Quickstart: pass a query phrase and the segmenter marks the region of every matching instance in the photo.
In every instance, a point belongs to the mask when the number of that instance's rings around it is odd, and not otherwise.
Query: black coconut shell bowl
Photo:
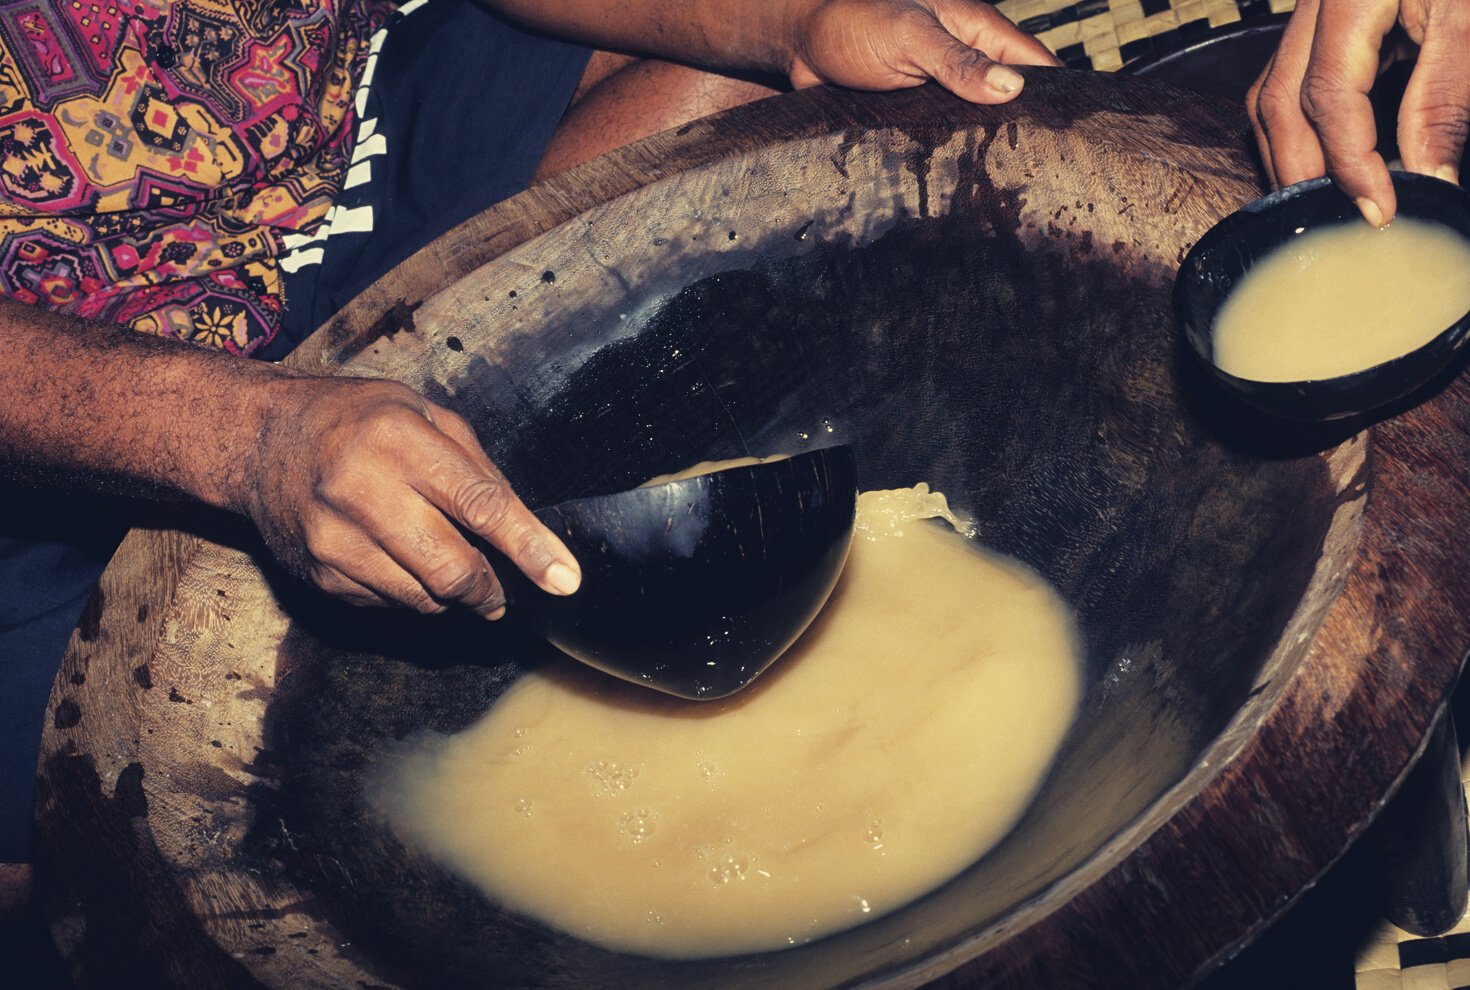
[[[931,86],[883,96],[812,89],[761,102],[646,140],[537,186],[458,229],[364,293],[291,360],[307,372],[394,376],[465,416],[528,504],[546,506],[633,487],[672,468],[748,454],[852,446],[861,490],[929,484],[974,521],[977,541],[1018,558],[1047,578],[1074,609],[1086,644],[1080,715],[1017,830],[949,882],[880,918],[805,946],[729,959],[676,962],[610,952],[502,909],[393,835],[364,804],[363,781],[382,747],[418,731],[452,733],[474,723],[520,675],[564,659],[525,623],[335,607],[277,578],[249,536],[191,517],[134,533],[115,561],[57,679],[42,752],[39,869],[57,944],[84,986],[765,990],[920,986],[1176,988],[1190,984],[1270,924],[1365,832],[1439,725],[1470,636],[1470,590],[1460,548],[1470,524],[1470,383],[1464,379],[1362,436],[1218,430],[1217,390],[1194,388],[1171,307],[1174,277],[1188,247],[1224,216],[1259,196],[1247,122],[1238,107],[1138,79],[1030,68],[1021,98],[1002,107],[971,106]],[[911,676],[906,656],[893,656],[893,677]]]
[[[1192,248],[1181,265],[1174,292],[1174,304],[1186,344],[1219,387],[1253,407],[1283,418],[1319,421],[1362,417],[1382,411],[1441,382],[1444,373],[1456,371],[1470,331],[1469,312],[1420,347],[1392,360],[1349,375],[1305,381],[1272,382],[1244,379],[1223,371],[1214,361],[1213,331],[1220,309],[1255,264],[1301,234],[1349,223],[1364,223],[1355,204],[1325,177],[1286,187],[1248,204],[1210,229]],[[1451,183],[1414,173],[1392,172],[1399,215],[1442,224],[1470,239],[1470,193]]]
[[[771,665],[815,618],[839,577],[852,538],[857,480],[852,447],[840,445],[606,495],[585,497],[536,510],[536,515],[564,541],[582,565],[583,583],[573,596],[545,594],[504,560],[497,568],[512,610],[564,653],[614,676],[686,699],[711,700],[725,697],[748,685]]]

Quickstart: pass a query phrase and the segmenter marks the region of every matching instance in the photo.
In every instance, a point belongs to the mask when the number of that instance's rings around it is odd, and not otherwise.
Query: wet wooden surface
[[[1256,191],[1242,120],[1227,107],[1130,80],[1041,72],[1012,107],[972,108],[927,88],[886,98],[815,91],[772,100],[665,134],[584,166],[487,212],[415,256],[317,334],[291,362],[314,371],[393,375],[447,402],[462,401],[468,355],[524,366],[539,353],[538,326],[608,318],[606,298],[661,285],[670,293],[710,276],[717,241],[734,268],[812,240],[866,248],[913,221],[974,212],[981,230],[1060,259],[1054,274],[1107,272],[1138,293],[1154,322],[1118,365],[1136,377],[1096,415],[1120,434],[1102,442],[1120,472],[1165,450],[1198,444],[1223,478],[1270,497],[1235,504],[1259,559],[1243,559],[1222,532],[1212,551],[1239,576],[1280,583],[1286,594],[1250,662],[1215,671],[1119,645],[1093,662],[1094,729],[1062,771],[1064,790],[1097,795],[1097,836],[1040,821],[1034,833],[1073,863],[1003,913],[982,914],[911,954],[850,939],[846,966],[866,964],[892,984],[1177,986],[1264,926],[1345,849],[1409,767],[1446,700],[1470,638],[1470,590],[1455,547],[1470,518],[1470,397],[1463,379],[1365,437],[1284,432],[1231,409],[1194,407],[1187,370],[1168,365],[1166,317],[1149,300],[1165,297],[1171,266],[1203,228]],[[269,813],[302,770],[280,754],[306,733],[363,710],[323,704],[318,722],[301,715],[316,699],[349,697],[359,670],[409,725],[449,721],[421,691],[419,668],[375,663],[357,643],[339,647],[309,617],[319,608],[263,566],[251,534],[233,522],[197,515],[178,529],[136,530],[114,562],[58,678],[42,756],[41,863],[55,937],[85,986],[422,986],[423,976],[352,932],[355,915],[336,904],[366,880],[323,853],[308,876],[288,816]],[[818,953],[714,968],[654,972],[633,963],[608,964],[606,975],[690,985],[820,985],[836,973]],[[524,490],[552,500],[587,479],[541,464],[512,437],[486,440]],[[528,932],[549,985],[591,985],[576,970],[599,961]],[[656,269],[635,271],[622,262],[662,210],[685,251],[659,253]],[[448,672],[439,694],[491,698],[513,667]],[[1156,792],[1129,796],[1111,761],[1126,762],[1132,745],[1161,762]],[[1200,492],[1176,478],[1189,458],[1170,462],[1181,516],[1205,525]],[[1056,578],[1085,598],[1087,568],[1056,554]],[[1303,546],[1269,538],[1292,512],[1311,525]],[[491,401],[470,411],[477,426],[497,425],[501,411]],[[1184,415],[1187,425],[1135,416],[1134,406]],[[944,904],[912,917],[956,925]],[[1138,814],[1110,820],[1119,799],[1140,801]],[[1035,456],[1011,464],[1017,478],[1035,479]],[[940,443],[925,464],[942,471],[948,452]],[[544,406],[548,384],[533,382],[526,393]],[[967,437],[999,436],[993,423]],[[427,875],[405,867],[404,885]]]

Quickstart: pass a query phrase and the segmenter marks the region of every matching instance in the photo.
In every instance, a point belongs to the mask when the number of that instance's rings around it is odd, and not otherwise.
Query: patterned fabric
[[[366,60],[369,37],[394,9],[389,0],[0,0],[0,292],[24,302],[248,355],[275,335],[285,304],[276,262],[287,234],[309,232],[322,221],[345,180],[355,127],[352,93]]]

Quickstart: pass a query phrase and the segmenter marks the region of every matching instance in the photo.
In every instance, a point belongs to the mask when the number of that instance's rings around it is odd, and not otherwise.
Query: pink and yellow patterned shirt
[[[352,95],[366,63],[369,38],[394,9],[390,0],[25,0],[0,4],[0,292],[24,302],[248,355],[276,334],[284,307],[277,261],[287,234],[309,232],[323,221],[347,174],[355,125]]]

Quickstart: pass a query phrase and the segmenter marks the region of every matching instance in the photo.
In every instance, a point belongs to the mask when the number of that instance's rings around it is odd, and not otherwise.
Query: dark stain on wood
[[[345,361],[367,349],[380,340],[401,332],[415,333],[414,313],[420,301],[410,302],[400,297],[365,333],[354,333],[350,325],[336,318],[327,326],[325,337],[337,347],[337,360]]]
[[[69,729],[75,727],[81,719],[81,709],[77,702],[70,698],[63,698],[57,705],[54,712],[53,721],[54,727],[58,729]]]
[[[92,642],[96,640],[99,634],[101,617],[106,603],[104,594],[100,588],[93,592],[88,601],[79,620],[77,632],[83,642]]]
[[[59,870],[77,870],[87,878],[88,898],[130,904],[137,891],[154,890],[168,869],[146,825],[147,800],[141,785],[144,769],[137,763],[126,765],[110,789],[104,787],[91,756],[63,749],[51,755],[42,769],[38,795],[38,828],[53,840],[38,850],[38,874],[55,877]],[[111,913],[106,924],[89,924],[79,902],[67,899],[52,886],[41,883],[52,917],[75,920],[80,935],[73,948],[72,963],[88,976],[86,986],[144,990],[162,987],[207,987],[222,990],[262,990],[260,983],[205,936],[200,920],[181,902],[164,898],[144,912],[129,908]],[[69,796],[64,807],[56,800],[63,791]]]

